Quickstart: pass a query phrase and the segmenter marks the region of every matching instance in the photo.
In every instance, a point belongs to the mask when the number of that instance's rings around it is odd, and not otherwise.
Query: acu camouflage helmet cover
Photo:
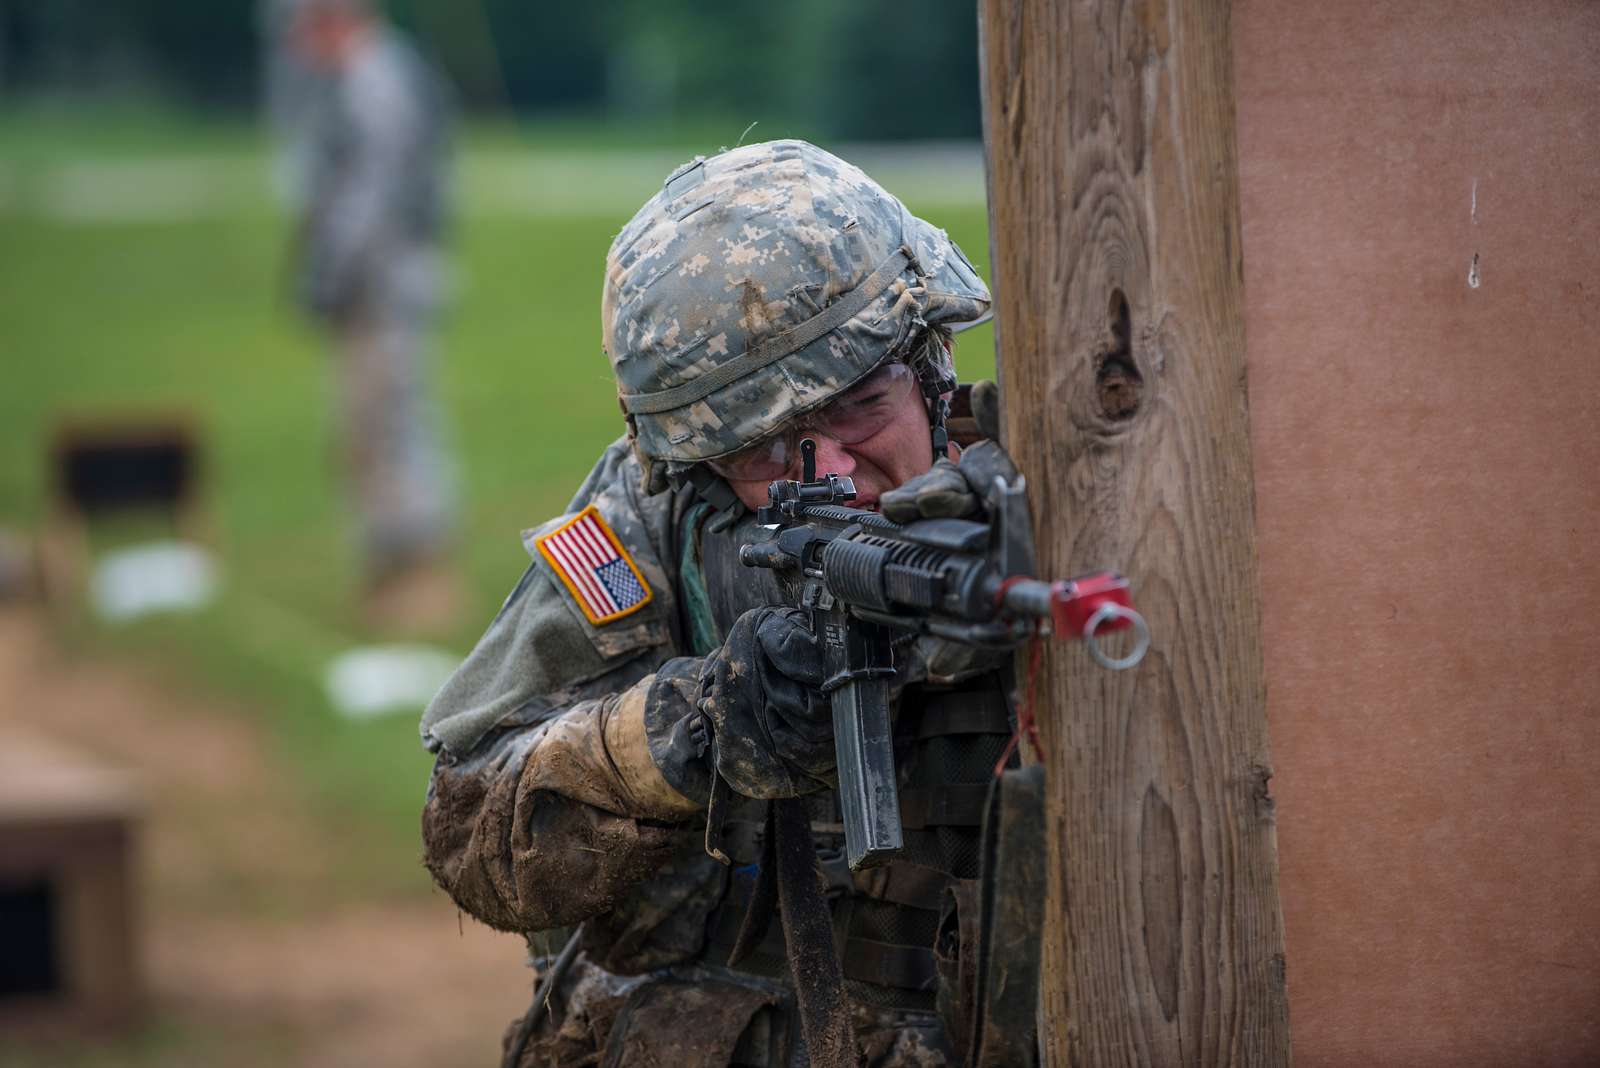
[[[665,474],[734,452],[834,397],[890,357],[902,353],[931,326],[952,326],[980,319],[990,307],[989,290],[949,235],[914,215],[860,169],[804,141],[786,140],[744,146],[679,167],[615,238],[608,255],[602,303],[603,344],[619,384],[619,397],[653,490],[665,486]],[[945,363],[945,377],[954,378],[942,346],[930,346]]]

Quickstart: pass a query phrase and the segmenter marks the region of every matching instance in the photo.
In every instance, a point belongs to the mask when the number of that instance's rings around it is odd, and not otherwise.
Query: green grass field
[[[349,838],[361,891],[420,892],[415,826],[428,766],[410,715],[357,723],[337,718],[322,696],[321,673],[332,656],[364,636],[353,608],[357,572],[334,463],[327,354],[319,336],[297,319],[284,296],[285,221],[271,196],[271,153],[251,127],[148,116],[19,116],[0,113],[0,328],[5,383],[0,390],[0,524],[30,529],[44,508],[45,443],[60,416],[154,410],[191,412],[207,432],[209,497],[226,574],[224,596],[203,614],[111,628],[79,623],[65,637],[87,650],[137,658],[175,683],[244,699],[325,802],[330,821],[356,821],[365,832]],[[609,374],[598,344],[597,303],[603,258],[611,237],[674,162],[718,146],[643,140],[636,132],[566,126],[543,131],[468,130],[460,166],[461,210],[454,253],[460,288],[439,342],[439,389],[463,475],[463,562],[471,585],[471,618],[485,623],[527,562],[517,532],[559,511],[597,453],[622,430]],[[981,192],[912,161],[885,178],[920,213],[947,228],[983,270],[989,250]],[[987,326],[964,336],[958,353],[964,377],[992,371],[992,331]],[[473,623],[451,643],[465,653],[481,624]]]

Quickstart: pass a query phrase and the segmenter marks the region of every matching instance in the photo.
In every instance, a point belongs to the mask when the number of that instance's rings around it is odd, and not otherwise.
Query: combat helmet
[[[854,165],[801,140],[749,144],[679,167],[618,235],[608,253],[602,303],[602,331],[635,451],[644,465],[647,488],[656,493],[703,462],[734,453],[829,399],[923,339],[985,317],[991,301],[987,287],[949,235],[921,219]],[[946,345],[927,344],[918,371],[953,388],[954,373]]]

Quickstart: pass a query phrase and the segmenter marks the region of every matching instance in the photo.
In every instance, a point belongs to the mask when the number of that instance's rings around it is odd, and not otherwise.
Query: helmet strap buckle
[[[941,396],[934,402],[930,420],[930,431],[932,451],[932,458],[934,462],[948,455],[949,441],[947,424],[950,408],[949,402]]]
[[[948,455],[949,439],[947,424],[951,406],[945,397],[956,389],[958,384],[954,377],[942,375],[933,361],[924,357],[912,361],[927,408],[930,425],[931,459],[935,462]],[[941,343],[931,330],[925,344]]]

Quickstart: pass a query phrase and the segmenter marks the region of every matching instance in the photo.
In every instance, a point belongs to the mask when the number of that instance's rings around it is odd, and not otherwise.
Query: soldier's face
[[[932,462],[927,411],[913,372],[900,363],[882,370],[822,410],[759,448],[770,467],[746,463],[753,470],[741,471],[738,464],[715,465],[743,503],[753,509],[768,503],[768,484],[775,479],[799,479],[802,473],[798,439],[808,437],[817,442],[816,467],[818,474],[832,473],[853,478],[857,495],[851,506],[876,510],[881,494],[928,470]],[[783,471],[774,474],[776,463],[785,463]]]
[[[309,66],[321,71],[334,71],[339,68],[364,29],[364,22],[355,15],[340,11],[313,10],[297,19],[291,31],[290,39],[296,51]]]

